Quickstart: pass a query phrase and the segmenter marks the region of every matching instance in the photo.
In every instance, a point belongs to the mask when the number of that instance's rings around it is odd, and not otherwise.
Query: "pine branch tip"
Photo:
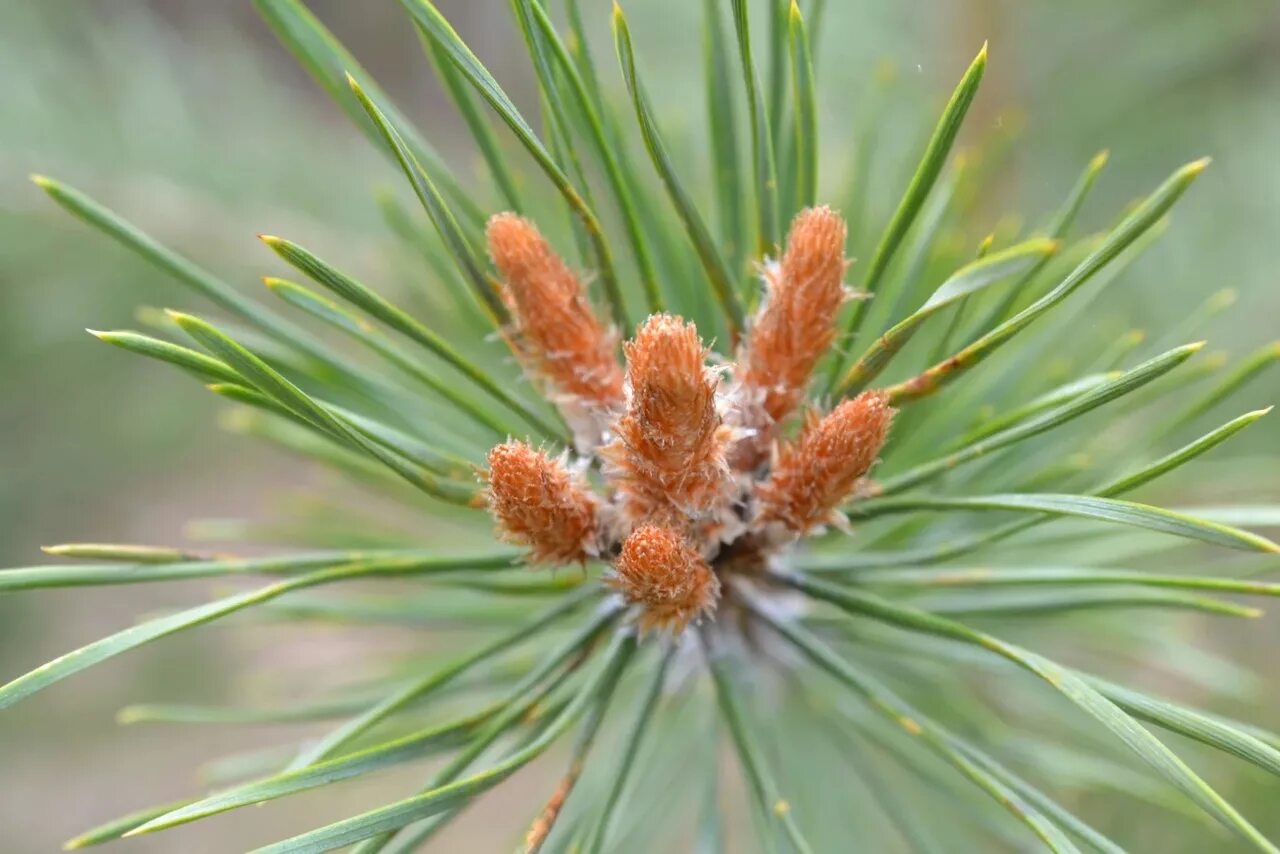
[[[142,718],[140,707],[136,705],[124,706],[116,712],[115,721],[118,725],[125,726],[131,725],[139,722]]]
[[[195,316],[188,313],[173,309],[163,308],[164,315],[185,330],[193,327],[200,328],[209,325]]]

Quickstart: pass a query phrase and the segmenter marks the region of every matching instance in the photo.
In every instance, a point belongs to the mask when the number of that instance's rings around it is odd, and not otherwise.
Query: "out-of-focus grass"
[[[171,539],[191,515],[251,515],[269,489],[306,480],[290,466],[237,445],[238,472],[217,463],[226,439],[212,431],[214,404],[175,373],[112,350],[84,335],[82,327],[133,326],[136,304],[194,306],[196,299],[56,210],[25,179],[30,171],[48,172],[86,189],[250,292],[274,262],[252,236],[263,229],[288,234],[392,286],[406,275],[405,259],[388,256],[370,189],[389,177],[386,166],[309,84],[253,17],[248,3],[171,2],[92,4],[77,0],[0,0],[0,332],[0,563],[36,562],[35,545],[59,538]],[[1110,147],[1113,159],[1096,193],[1095,210],[1111,209],[1185,159],[1209,153],[1216,165],[1178,214],[1178,227],[1107,298],[1141,305],[1153,339],[1222,287],[1238,289],[1238,304],[1217,321],[1210,347],[1240,354],[1280,334],[1280,283],[1269,238],[1280,233],[1280,16],[1271,0],[1210,4],[1187,0],[1083,1],[1071,4],[1001,0],[828,3],[819,52],[822,133],[837,141],[866,121],[876,79],[892,68],[891,100],[912,109],[889,108],[877,123],[878,146],[865,196],[868,232],[879,227],[932,118],[920,98],[941,100],[953,75],[983,38],[992,39],[992,63],[970,132],[1012,138],[991,212],[1047,210],[1097,148]],[[18,826],[5,851],[45,851],[61,840],[37,820],[41,802],[58,790],[87,821],[166,797],[196,748],[174,731],[106,737],[114,708],[126,700],[191,696],[192,682],[209,698],[231,689],[217,669],[222,635],[214,631],[145,651],[22,712],[30,745],[13,745],[0,726],[5,776],[0,782],[0,827]],[[458,148],[458,123],[431,89],[396,4],[329,1],[311,4],[420,118],[433,140],[465,167],[475,156]],[[7,673],[118,625],[129,614],[191,598],[191,589],[171,589],[148,603],[122,591],[0,600],[0,665]],[[632,3],[669,136],[699,157],[700,95],[680,82],[701,47],[683,2]],[[441,3],[490,66],[520,95],[523,63],[500,3]],[[1263,807],[1270,783],[1232,765],[1212,768],[1214,782],[1259,820],[1262,831],[1280,836],[1280,818]],[[132,842],[120,851],[229,850],[250,842],[252,827],[232,836],[235,819],[209,825],[183,843],[175,837]],[[1280,399],[1280,372],[1241,392],[1240,411]],[[605,4],[584,4],[601,37],[596,58],[610,64]],[[1245,436],[1258,453],[1280,454],[1273,429]],[[1148,850],[1181,850],[1159,825],[1151,827]],[[102,784],[126,763],[137,788]],[[171,664],[198,660],[206,661],[198,677]],[[1107,816],[1109,804],[1084,804],[1091,815]],[[661,15],[639,9],[662,3]]]

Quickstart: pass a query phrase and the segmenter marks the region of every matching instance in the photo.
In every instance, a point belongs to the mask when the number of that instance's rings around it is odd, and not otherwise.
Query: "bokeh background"
[[[304,465],[217,429],[219,405],[177,373],[101,345],[82,329],[133,327],[138,306],[204,308],[197,299],[57,210],[26,178],[31,171],[52,174],[87,191],[250,292],[275,262],[253,236],[262,230],[285,234],[378,281],[404,277],[404,260],[392,252],[373,192],[397,177],[277,45],[245,0],[0,0],[0,496],[0,566],[35,564],[42,543],[77,540],[180,543],[234,534],[236,524],[304,495],[322,476]],[[1213,292],[1234,288],[1236,303],[1208,324],[1210,348],[1238,355],[1280,335],[1280,166],[1280,7],[1272,0],[1078,0],[1072,4],[1037,0],[829,0],[820,64],[823,145],[830,151],[865,123],[873,88],[891,78],[876,124],[877,153],[866,204],[873,227],[883,220],[943,98],[984,38],[993,58],[966,133],[1001,139],[1001,155],[980,208],[993,228],[1004,211],[1046,211],[1098,148],[1110,148],[1111,162],[1092,205],[1116,210],[1184,161],[1211,154],[1215,165],[1178,209],[1174,229],[1126,278],[1122,298],[1139,305],[1153,335],[1178,324]],[[70,835],[98,821],[184,792],[194,767],[214,756],[272,743],[268,728],[237,728],[117,727],[114,711],[138,699],[219,700],[245,689],[235,662],[296,655],[300,672],[353,662],[360,650],[320,631],[300,645],[265,631],[231,634],[216,628],[187,633],[92,670],[0,715],[0,852],[52,852]],[[208,596],[204,586],[14,594],[0,599],[0,681],[151,612]],[[315,0],[309,4],[411,113],[463,174],[478,174],[479,164],[393,1]],[[368,786],[315,794],[209,821],[195,829],[115,844],[120,852],[237,851],[404,790],[405,778],[389,775]],[[627,6],[653,90],[671,135],[695,134],[702,118],[696,88],[681,84],[700,62],[692,2],[635,0]],[[500,0],[447,0],[439,5],[522,106],[534,109],[524,57]],[[440,850],[494,850],[510,839],[489,827],[502,805],[493,798],[473,810],[440,843]],[[1272,838],[1280,838],[1275,781],[1233,783],[1226,771],[1212,774]],[[1267,685],[1280,682],[1275,654],[1280,622],[1272,618],[1229,649]],[[1280,400],[1280,383],[1270,375],[1241,393],[1235,412]],[[1278,459],[1270,484],[1280,483],[1280,437],[1266,422],[1241,440]],[[1204,840],[1153,830],[1150,850],[1203,850]],[[610,60],[605,0],[584,4],[600,38],[598,57]],[[1280,728],[1280,690],[1263,689],[1273,702],[1250,715],[1261,725]],[[1127,822],[1125,812],[1100,801],[1085,806],[1104,825]],[[1257,501],[1280,499],[1279,485]]]

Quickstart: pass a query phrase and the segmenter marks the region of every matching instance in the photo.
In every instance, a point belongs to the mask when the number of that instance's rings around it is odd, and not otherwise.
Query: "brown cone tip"
[[[530,221],[511,213],[499,213],[489,220],[486,231],[490,254],[504,282],[504,296],[515,317],[530,371],[551,383],[557,391],[594,406],[612,408],[620,406],[623,396],[623,374],[614,354],[615,338],[595,315],[579,278],[573,273]]]
[[[767,299],[756,317],[742,355],[740,376],[743,386],[760,394],[763,412],[772,423],[779,422],[793,411],[804,395],[806,384],[818,360],[829,350],[834,339],[837,313],[847,294],[842,282],[847,265],[844,254],[846,227],[843,218],[826,206],[801,210],[792,223],[782,261],[767,273],[769,288]]]
[[[553,564],[582,563],[594,554],[597,531],[596,500],[563,465],[523,442],[511,441],[494,447],[488,455],[488,505],[505,539],[530,547],[530,562]]]
[[[701,555],[678,532],[647,524],[635,530],[625,540],[608,583],[622,594],[625,600],[642,608],[640,624],[642,628],[663,628],[678,632],[684,629],[690,621],[713,609],[719,595],[720,585],[718,579]]]
[[[769,479],[758,488],[759,518],[764,522],[777,521],[796,534],[803,534],[834,519],[839,506],[853,495],[858,484],[874,464],[885,441],[895,412],[883,392],[869,391],[843,402],[823,419],[811,412],[801,434],[795,441],[781,448]]]
[[[618,440],[606,451],[619,489],[629,497],[630,511],[637,519],[661,512],[663,507],[673,507],[692,514],[707,510],[724,489],[727,472],[724,461],[726,437],[716,403],[718,379],[706,366],[706,351],[693,324],[662,313],[648,318],[625,348],[630,390],[627,411],[614,427]]]

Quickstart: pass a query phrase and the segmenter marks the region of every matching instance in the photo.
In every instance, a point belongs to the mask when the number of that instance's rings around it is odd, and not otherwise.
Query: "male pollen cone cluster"
[[[842,519],[838,508],[861,492],[886,438],[894,412],[883,392],[870,391],[840,402],[825,417],[809,407],[795,439],[783,438],[786,421],[800,410],[813,369],[835,341],[837,314],[849,291],[843,286],[845,223],[834,211],[821,207],[804,210],[794,219],[781,261],[765,265],[766,298],[753,318],[734,367],[714,369],[694,324],[666,313],[649,316],[625,345],[625,372],[617,357],[616,335],[596,317],[581,282],[529,221],[510,213],[490,219],[487,242],[513,316],[512,339],[527,373],[543,387],[574,430],[579,460],[572,465],[516,439],[499,445],[488,455],[488,503],[501,535],[528,548],[529,562],[553,566],[602,558],[612,564],[604,581],[635,607],[639,626],[677,632],[715,609],[723,590],[732,593],[732,566],[742,566],[742,552],[758,553],[761,563],[802,536]],[[597,466],[604,485],[600,495],[592,491],[580,472]],[[718,568],[717,557],[731,551],[737,557]]]

